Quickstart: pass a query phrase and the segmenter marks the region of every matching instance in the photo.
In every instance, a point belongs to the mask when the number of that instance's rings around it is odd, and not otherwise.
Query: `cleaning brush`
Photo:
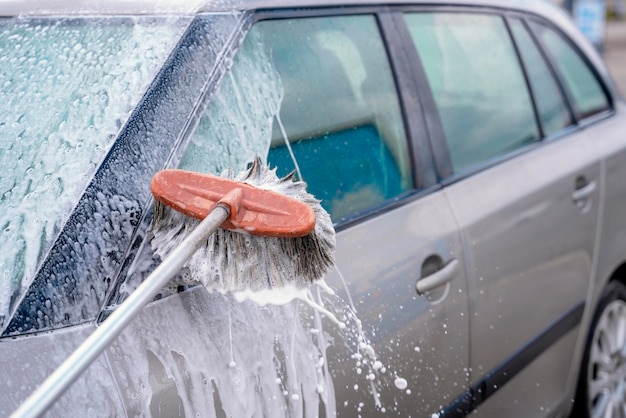
[[[226,291],[261,290],[290,285],[300,288],[322,278],[334,262],[335,234],[331,219],[318,200],[306,191],[306,183],[294,180],[294,173],[279,179],[275,169],[269,169],[257,156],[250,167],[235,178],[231,169],[222,173],[221,177],[251,185],[259,189],[273,191],[305,203],[312,209],[315,216],[315,228],[305,236],[292,238],[253,235],[240,230],[219,229],[207,238],[187,261],[177,278],[183,282],[200,283],[210,290],[215,289]],[[158,200],[158,195],[154,207],[151,245],[156,254],[165,259],[197,226],[200,221],[175,210]]]

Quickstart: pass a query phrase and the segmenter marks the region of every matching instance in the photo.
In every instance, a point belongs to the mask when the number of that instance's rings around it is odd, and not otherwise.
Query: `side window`
[[[601,85],[591,69],[581,56],[562,35],[549,28],[535,22],[530,22],[531,26],[552,58],[572,98],[578,116],[582,118],[609,109],[609,102]]]
[[[297,176],[307,182],[309,190],[319,199],[335,221],[375,206],[412,188],[413,184],[405,132],[393,76],[375,18],[369,15],[356,16],[286,19],[262,21],[252,27],[234,61],[232,71],[226,76],[201,119],[181,162],[181,166],[200,171],[219,171],[232,162],[236,169],[255,152],[266,159],[281,177],[295,170]],[[230,156],[237,153],[246,157]]]
[[[531,99],[524,76],[503,19],[493,15],[453,13],[413,13],[405,15],[405,19],[424,66],[440,116],[450,152],[454,171],[459,171],[522,147],[539,139],[539,133]]]
[[[517,19],[511,19],[510,26],[525,66],[538,109],[541,123],[543,128],[544,135],[549,135],[571,124],[572,122],[563,97],[555,80],[547,64],[529,33],[522,22]]]

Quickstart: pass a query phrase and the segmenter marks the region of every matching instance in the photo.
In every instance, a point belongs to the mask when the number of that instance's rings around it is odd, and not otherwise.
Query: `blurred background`
[[[580,29],[595,46],[599,50],[608,66],[614,80],[623,97],[626,93],[626,0],[550,0],[566,9],[569,12]]]
[[[604,47],[601,51],[606,62],[622,95],[626,95],[626,17],[622,14],[621,17],[609,18],[606,22],[606,29]]]

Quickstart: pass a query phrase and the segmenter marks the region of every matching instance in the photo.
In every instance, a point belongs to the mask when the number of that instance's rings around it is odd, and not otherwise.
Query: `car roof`
[[[143,15],[166,14],[184,14],[238,12],[260,9],[281,8],[349,6],[391,4],[403,4],[482,7],[510,9],[534,13],[553,20],[559,20],[559,24],[567,24],[569,20],[563,10],[552,4],[550,0],[396,0],[0,0],[0,16],[50,16],[87,15]]]
[[[200,12],[225,12],[242,11],[258,9],[293,7],[314,7],[348,5],[410,4],[439,5],[456,5],[494,7],[498,8],[502,7],[534,12],[541,14],[547,10],[552,12],[556,9],[545,0],[424,0],[418,1],[402,0],[250,0],[76,0],[0,0],[0,15],[5,16],[28,15],[83,15],[96,14],[103,15],[150,14],[172,13],[185,14],[192,14]]]
[[[9,16],[31,15],[40,16],[71,15],[141,15],[173,13],[178,14],[190,14],[196,12],[207,0],[78,0],[0,0],[0,16]]]

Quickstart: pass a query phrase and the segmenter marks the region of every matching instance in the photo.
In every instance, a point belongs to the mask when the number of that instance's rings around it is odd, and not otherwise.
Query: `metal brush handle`
[[[23,417],[38,417],[50,407],[119,334],[147,303],[151,301],[154,297],[180,269],[199,247],[230,215],[230,208],[224,204],[218,204],[207,216],[189,235],[142,283],[55,371],[42,384],[11,416],[12,418]]]

